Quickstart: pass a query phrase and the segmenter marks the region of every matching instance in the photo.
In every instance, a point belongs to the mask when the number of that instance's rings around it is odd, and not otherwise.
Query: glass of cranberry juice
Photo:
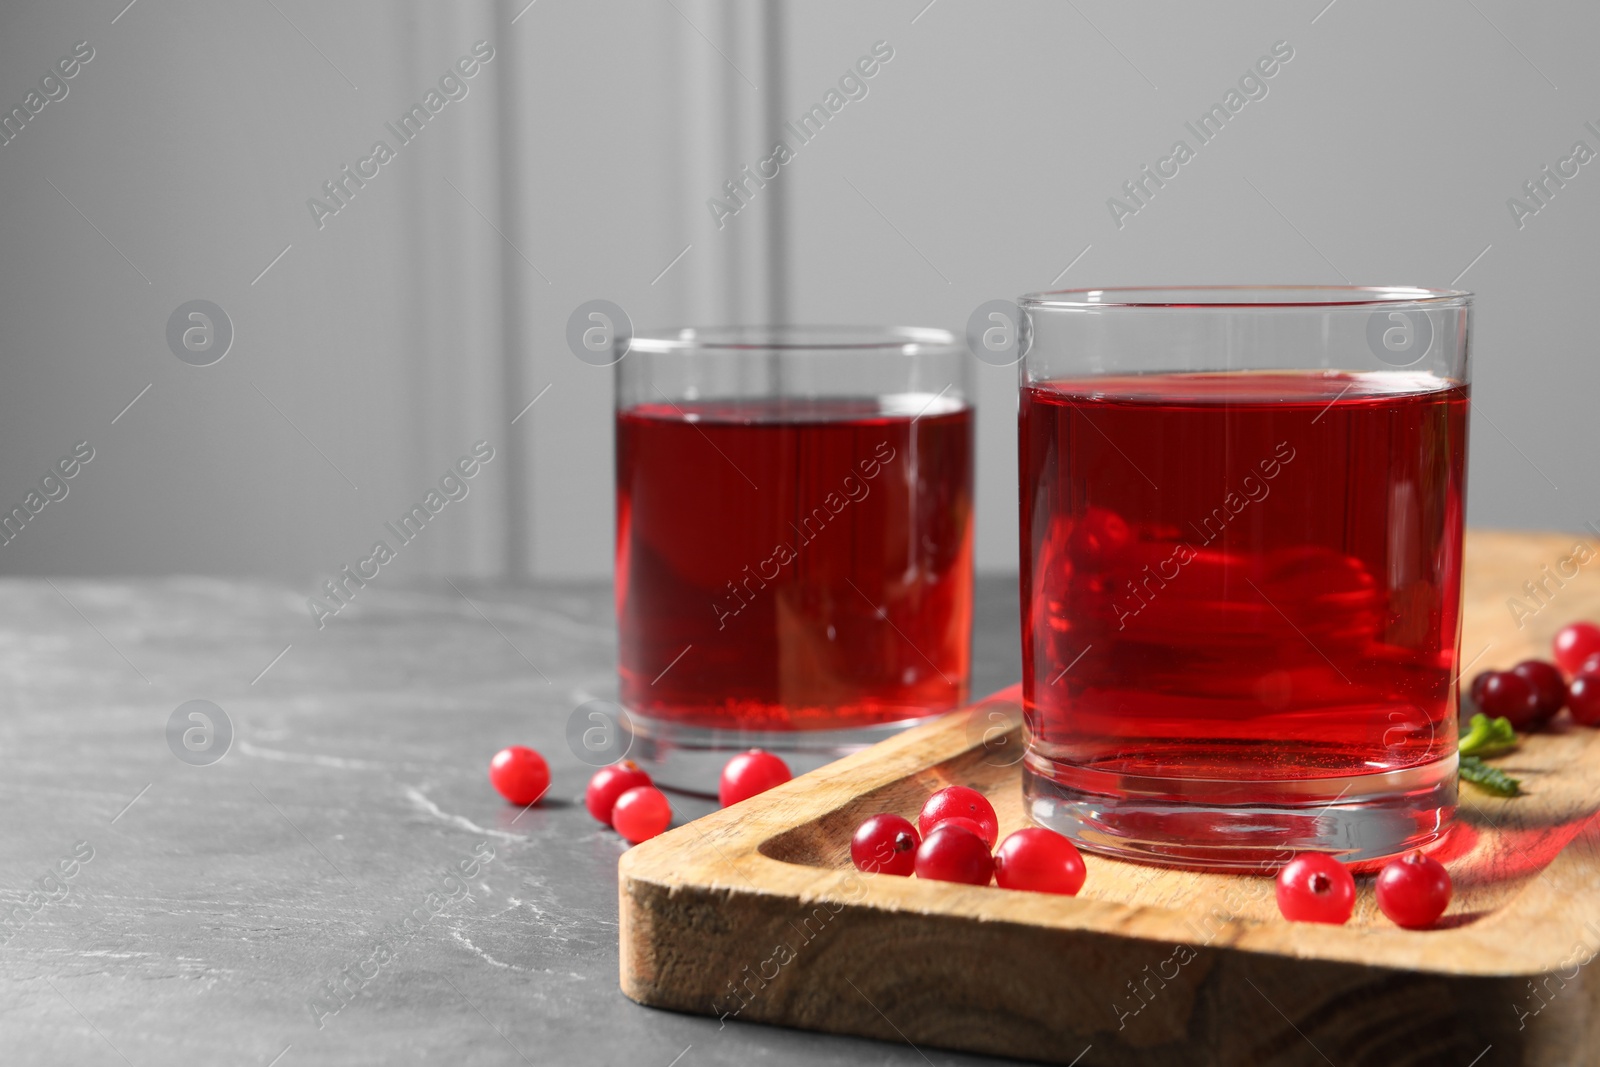
[[[1470,294],[1419,289],[1207,287],[1040,292],[1023,298],[1019,421],[1023,686],[1028,739],[1023,786],[1031,816],[1097,851],[1161,864],[1270,869],[1298,850],[1328,851],[1347,861],[1371,860],[1425,844],[1443,833],[1456,806],[1460,591],[1467,437]]]
[[[616,452],[616,575],[620,694],[633,736],[632,752],[659,780],[684,789],[715,792],[718,773],[731,752],[758,746],[779,753],[797,774],[967,700],[973,551],[973,420],[963,348],[945,331],[902,328],[722,328],[634,336],[617,369]]]

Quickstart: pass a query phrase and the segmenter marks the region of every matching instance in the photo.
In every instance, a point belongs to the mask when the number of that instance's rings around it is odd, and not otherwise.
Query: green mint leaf
[[[1460,777],[1493,795],[1503,797],[1514,797],[1521,794],[1520,780],[1510,777],[1499,769],[1488,765],[1476,756],[1464,756],[1460,761]]]
[[[1509,720],[1503,717],[1492,719],[1481,713],[1472,715],[1467,733],[1459,743],[1459,754],[1464,757],[1478,757],[1494,755],[1508,751],[1516,745],[1519,739]]]

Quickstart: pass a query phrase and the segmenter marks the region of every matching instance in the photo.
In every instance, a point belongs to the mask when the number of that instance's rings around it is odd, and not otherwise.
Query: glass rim
[[[1170,309],[1198,311],[1217,310],[1330,309],[1368,309],[1401,305],[1428,307],[1466,306],[1475,294],[1466,290],[1402,286],[1308,285],[1181,285],[1177,286],[1135,286],[1069,289],[1031,292],[1017,298],[1020,308],[1049,310]]]
[[[940,328],[926,327],[828,325],[764,325],[697,327],[691,326],[642,331],[630,337],[629,351],[651,354],[688,353],[728,354],[737,353],[836,353],[852,351],[913,356],[960,348],[954,333]]]

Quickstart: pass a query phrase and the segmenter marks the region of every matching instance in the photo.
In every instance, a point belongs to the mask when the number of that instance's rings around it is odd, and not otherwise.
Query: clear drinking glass
[[[1222,867],[1269,866],[1300,850],[1321,850],[1352,862],[1390,855],[1432,840],[1444,830],[1456,804],[1460,587],[1467,439],[1470,293],[1409,288],[1201,287],[1043,292],[1021,298],[1020,450],[1023,689],[1028,738],[1024,791],[1031,816],[1097,851],[1160,863]]]
[[[944,330],[906,328],[730,327],[635,335],[616,372],[617,601],[620,693],[634,739],[631,754],[668,785],[712,792],[728,752],[758,746],[782,754],[797,774],[896,731],[916,720],[964,705],[968,692],[973,560],[973,424],[965,350]]]

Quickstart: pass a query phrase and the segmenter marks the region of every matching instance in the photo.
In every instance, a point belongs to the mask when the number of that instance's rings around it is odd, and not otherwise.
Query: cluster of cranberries
[[[1353,914],[1356,892],[1354,878],[1346,868],[1334,858],[1324,853],[1308,853],[1298,856],[1279,871],[1275,893],[1281,915],[1291,921],[1343,925]],[[1380,910],[1397,925],[1411,930],[1431,927],[1443,914],[1451,900],[1453,885],[1446,868],[1436,860],[1417,850],[1384,866],[1376,879],[1375,891]]]
[[[1560,629],[1553,642],[1555,664],[1540,660],[1527,660],[1506,671],[1488,671],[1478,674],[1470,685],[1470,700],[1489,716],[1505,717],[1516,730],[1536,730],[1566,706],[1577,723],[1600,727],[1600,627],[1588,622],[1577,622]]]
[[[664,793],[654,785],[649,775],[630,760],[601,768],[591,779],[585,792],[585,807],[595,819],[613,828],[630,843],[636,844],[660,834],[669,826],[672,815],[670,803]]]
[[[615,829],[626,840],[635,845],[661,834],[671,824],[672,812],[670,802],[645,771],[629,760],[603,767],[591,778],[585,793],[585,807],[595,819]],[[551,784],[548,763],[537,751],[521,746],[510,746],[495,754],[489,766],[490,783],[509,802],[527,807],[541,799]],[[790,769],[779,756],[755,748],[730,759],[720,775],[719,802],[725,807],[756,795],[791,779]]]
[[[1085,880],[1085,865],[1072,841],[1050,830],[1036,827],[1015,831],[991,854],[998,835],[998,821],[993,807],[982,793],[964,786],[949,786],[933,794],[923,806],[915,826],[899,814],[877,814],[862,822],[853,835],[850,848],[853,864],[861,871],[986,886],[992,881],[1005,888],[1075,896]]]

